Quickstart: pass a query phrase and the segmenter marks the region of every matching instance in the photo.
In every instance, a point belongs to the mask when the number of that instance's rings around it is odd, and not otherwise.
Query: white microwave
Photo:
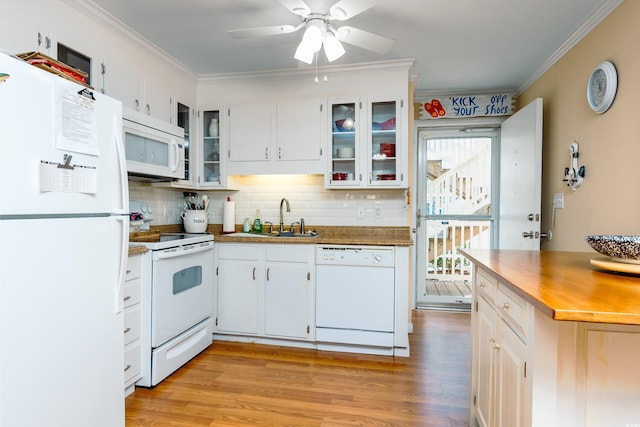
[[[184,179],[184,129],[150,116],[124,108],[123,113],[123,137],[129,178],[143,180],[164,181],[180,179]]]

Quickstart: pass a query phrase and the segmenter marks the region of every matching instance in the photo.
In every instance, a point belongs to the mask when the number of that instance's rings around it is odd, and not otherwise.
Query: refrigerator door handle
[[[121,216],[114,216],[115,220],[121,224],[121,243],[120,262],[117,282],[115,286],[115,313],[118,314],[122,312],[124,304],[123,293],[123,287],[125,278],[128,254],[128,232],[129,228],[128,225],[129,217],[123,215]]]
[[[126,158],[124,146],[122,139],[122,135],[121,120],[114,116],[113,121],[113,126],[112,126],[117,150],[118,162],[118,167],[120,178],[120,189],[121,205],[117,211],[117,213],[129,213],[128,188],[128,176]]]

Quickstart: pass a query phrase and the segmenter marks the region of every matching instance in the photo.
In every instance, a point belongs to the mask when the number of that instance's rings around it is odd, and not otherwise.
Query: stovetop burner
[[[202,233],[198,234],[192,233],[151,233],[147,236],[137,236],[135,241],[129,243],[130,246],[145,246],[152,250],[164,249],[181,246],[189,244],[213,241],[213,235],[208,233]]]

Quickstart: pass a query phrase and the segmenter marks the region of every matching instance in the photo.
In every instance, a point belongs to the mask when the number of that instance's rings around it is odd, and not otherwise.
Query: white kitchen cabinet
[[[104,58],[102,62],[104,69],[103,83],[102,88],[105,94],[122,101],[124,107],[152,116],[169,123],[174,123],[174,102],[170,88],[166,81],[154,81],[152,75],[146,76],[142,75],[132,62],[122,59]]]
[[[260,265],[263,257],[261,247],[251,245],[230,245],[217,243],[216,248],[217,283],[215,304],[216,310],[214,331],[221,333],[229,333],[247,335],[257,335],[260,331],[262,313],[261,306],[263,281],[262,272]]]
[[[314,289],[312,281],[312,276],[315,248],[311,246],[285,245],[266,245],[265,249],[265,267],[266,271],[265,284],[265,336],[305,340],[313,340],[314,334]]]
[[[125,279],[123,287],[123,306],[124,328],[124,357],[125,361],[124,370],[124,380],[125,396],[134,391],[136,382],[142,377],[142,353],[141,348],[142,312],[141,306],[142,286],[143,275],[142,270],[143,257],[142,254],[133,254],[128,257],[127,261]]]
[[[314,262],[315,246],[310,245],[219,243],[216,245],[217,279],[217,291],[215,333],[230,336],[255,336],[267,338],[314,341],[314,299],[315,291]]]
[[[408,186],[408,139],[407,134],[408,112],[403,99],[396,97],[374,97],[367,99],[352,99],[332,100],[329,104],[330,119],[329,160],[324,184],[328,188],[358,188],[362,187],[403,188]]]
[[[198,164],[196,181],[198,188],[209,189],[226,188],[227,182],[227,178],[225,156],[228,150],[227,146],[228,142],[227,128],[228,126],[228,117],[224,113],[225,109],[222,107],[210,107],[201,109],[200,131],[196,154]]]
[[[527,303],[507,289],[493,278],[480,270],[476,275],[475,284],[474,340],[473,371],[475,392],[473,396],[477,424],[482,427],[500,426],[505,427],[521,427],[530,425],[530,394],[527,382],[527,347],[525,339],[531,326],[531,308]]]
[[[323,99],[306,99],[230,106],[228,110],[228,134],[229,148],[227,157],[229,174],[303,174],[323,173],[323,148],[325,139],[326,103]]]

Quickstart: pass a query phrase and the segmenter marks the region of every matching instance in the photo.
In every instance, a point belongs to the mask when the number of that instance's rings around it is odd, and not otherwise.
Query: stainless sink
[[[305,233],[297,233],[289,231],[285,231],[281,232],[277,232],[270,234],[270,236],[275,237],[292,237],[290,238],[300,237],[313,238],[318,236],[318,233],[314,231],[309,232]]]
[[[289,231],[280,232],[276,232],[266,233],[261,234],[240,232],[229,234],[229,236],[246,237],[257,237],[290,238],[313,238],[318,236],[317,232],[312,231],[305,233],[297,233]]]

